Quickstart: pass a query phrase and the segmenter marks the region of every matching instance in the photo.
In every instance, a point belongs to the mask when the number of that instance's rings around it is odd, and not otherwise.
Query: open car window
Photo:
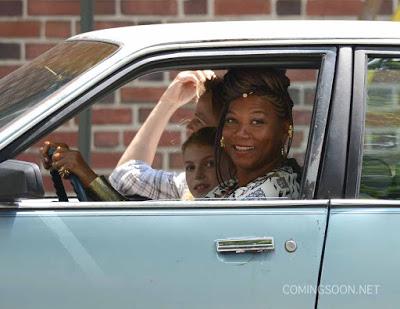
[[[115,168],[120,157],[145,121],[166,89],[181,70],[169,70],[146,74],[128,83],[104,97],[92,107],[92,139],[90,165],[98,174],[110,176]],[[304,165],[317,86],[319,70],[315,67],[305,68],[281,68],[289,78],[291,83],[289,89],[290,95],[294,103],[293,112],[294,129],[293,140],[289,156],[297,161],[300,167]],[[156,171],[162,170],[171,175],[171,181],[178,183],[186,181],[184,173],[186,167],[182,155],[181,147],[190,135],[187,125],[193,118],[195,113],[196,99],[178,109],[172,116],[167,124],[158,144],[157,151],[151,166],[147,166],[142,162],[133,162],[131,168],[138,170],[146,168]],[[20,159],[39,162],[38,149],[45,140],[67,143],[72,148],[77,148],[78,142],[78,122],[75,118],[69,120],[52,133],[41,140],[18,157]],[[42,168],[43,177],[47,196],[54,196],[54,189],[48,172]],[[140,190],[147,192],[153,190],[151,184],[143,184]],[[160,195],[160,199],[177,199],[176,195],[171,194],[171,196]],[[72,188],[67,181],[65,183],[70,196],[74,195]],[[226,71],[225,69],[215,70],[218,76],[223,77]],[[128,179],[127,174],[117,174],[116,178]],[[126,186],[123,182],[118,185],[118,190],[125,190]],[[186,192],[180,196],[184,199],[192,199]],[[209,117],[203,110],[201,117]],[[115,175],[113,185],[116,186]],[[131,195],[130,190],[126,195]],[[153,133],[149,130],[148,135]]]
[[[270,49],[232,50],[228,59],[226,51],[216,50],[213,57],[209,51],[197,51],[192,54],[183,53],[159,55],[147,59],[139,64],[133,62],[122,71],[111,75],[83,96],[78,98],[66,109],[53,116],[49,128],[57,128],[48,135],[43,134],[50,131],[46,123],[40,127],[34,136],[42,138],[38,141],[32,137],[23,143],[31,146],[13,158],[35,162],[40,165],[39,149],[45,140],[67,143],[74,150],[78,145],[78,121],[76,115],[77,108],[82,104],[92,103],[92,130],[90,146],[91,150],[89,164],[98,175],[104,175],[118,191],[129,197],[139,195],[158,200],[173,199],[190,199],[180,189],[179,194],[149,196],[148,191],[155,191],[148,183],[154,184],[154,180],[139,183],[143,186],[133,192],[126,192],[131,186],[125,180],[133,176],[120,174],[115,177],[115,168],[121,156],[156,106],[158,101],[176,77],[186,71],[194,71],[213,70],[221,79],[228,70],[243,69],[274,70],[285,74],[290,84],[288,89],[293,105],[293,127],[286,127],[287,133],[291,132],[293,139],[288,157],[295,160],[297,168],[296,175],[290,179],[282,179],[279,187],[283,183],[299,183],[295,198],[314,198],[326,127],[325,120],[328,114],[332,87],[336,53],[334,48],[288,49],[272,48]],[[145,168],[172,175],[173,179],[185,183],[185,175],[182,171],[187,169],[181,153],[183,143],[187,140],[191,132],[187,126],[194,116],[199,115],[195,99],[177,110],[172,114],[161,135],[155,155],[151,162]],[[46,196],[55,197],[55,192],[48,172],[41,167],[45,186]],[[288,199],[285,194],[259,196],[257,193],[251,199],[278,198]],[[69,183],[65,181],[68,193],[71,197],[75,196]],[[144,136],[154,136],[151,127]],[[141,173],[142,166],[137,166],[132,170]],[[203,110],[201,117],[203,122],[208,115]],[[235,173],[229,173],[228,180],[235,179]],[[283,156],[287,148],[281,147],[279,153]],[[213,144],[222,144],[221,139],[214,139]],[[122,186],[111,179],[122,180]],[[275,122],[282,126],[285,122],[279,121]],[[216,196],[210,197],[220,199],[222,195]],[[287,147],[282,141],[279,145]],[[238,95],[244,98],[244,92]]]

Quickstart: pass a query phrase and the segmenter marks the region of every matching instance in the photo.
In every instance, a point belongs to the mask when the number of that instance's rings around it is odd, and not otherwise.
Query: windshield
[[[63,42],[34,60],[34,61],[22,67],[0,80],[0,127],[3,127],[15,119],[22,114],[33,108],[36,104],[56,91],[73,79],[109,56],[118,49],[117,45],[102,42],[76,41]]]

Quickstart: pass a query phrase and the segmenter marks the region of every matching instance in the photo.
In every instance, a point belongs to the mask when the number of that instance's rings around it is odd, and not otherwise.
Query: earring
[[[224,141],[224,137],[222,136],[220,140],[220,147],[223,148],[225,147]]]
[[[281,154],[283,158],[285,155],[284,146],[282,146],[281,149]]]
[[[294,126],[290,125],[288,131],[288,137],[291,138],[293,137],[293,127]]]

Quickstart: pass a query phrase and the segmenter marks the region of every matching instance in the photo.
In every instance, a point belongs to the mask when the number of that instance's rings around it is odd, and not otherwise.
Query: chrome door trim
[[[243,208],[247,210],[255,209],[270,208],[278,209],[283,208],[292,208],[293,211],[299,211],[303,212],[304,208],[308,208],[314,211],[318,208],[327,208],[330,200],[304,200],[272,199],[270,200],[228,200],[214,201],[210,200],[192,201],[182,201],[178,200],[174,201],[169,200],[161,201],[145,201],[135,202],[136,201],[123,202],[55,202],[51,200],[26,200],[13,204],[0,204],[0,212],[3,210],[25,211],[34,210],[65,210],[69,211],[94,210],[106,210],[110,209],[121,210],[131,210],[172,209],[189,211],[189,209],[213,209],[216,211],[220,209],[234,209],[239,210]]]
[[[368,208],[372,207],[376,208],[385,207],[400,207],[400,201],[398,200],[390,200],[368,199],[334,199],[330,201],[330,203],[332,208],[335,207],[344,207],[363,208],[368,207]]]

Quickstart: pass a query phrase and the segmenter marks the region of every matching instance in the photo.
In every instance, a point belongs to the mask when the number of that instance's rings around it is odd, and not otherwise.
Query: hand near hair
[[[158,103],[154,108],[133,139],[121,157],[117,166],[119,166],[130,160],[140,160],[145,162],[150,165],[152,164],[156,153],[157,146],[162,134],[170,119],[177,109],[202,95],[204,91],[204,83],[207,79],[211,79],[215,75],[213,71],[208,70],[202,71],[184,71],[179,73],[169,86],[161,97]]]
[[[204,82],[209,79],[212,79],[215,75],[213,71],[209,70],[185,71],[179,73],[166,90],[160,99],[159,104],[167,103],[176,109],[190,102],[194,99],[198,99],[202,95],[204,91]]]

